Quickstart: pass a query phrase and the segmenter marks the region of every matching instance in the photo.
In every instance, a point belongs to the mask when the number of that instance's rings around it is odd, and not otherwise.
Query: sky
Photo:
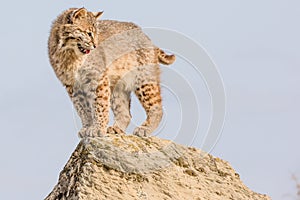
[[[148,1],[98,1],[94,0],[86,1],[75,0],[54,2],[49,0],[41,1],[18,1],[13,0],[4,2],[0,13],[1,59],[0,98],[0,120],[1,128],[0,155],[0,199],[23,200],[44,199],[57,183],[58,176],[79,141],[77,134],[79,124],[67,94],[55,76],[48,60],[47,43],[51,23],[59,13],[70,7],[84,7],[93,11],[105,11],[103,18],[134,22],[143,27],[158,27],[176,31],[188,36],[204,48],[217,67],[223,80],[226,93],[226,118],[223,130],[217,144],[210,153],[215,156],[227,160],[240,175],[243,182],[251,189],[257,192],[267,194],[274,199],[294,199],[296,193],[295,184],[291,177],[294,173],[300,178],[299,128],[300,108],[300,29],[299,25],[300,11],[300,2],[296,0],[264,0],[240,1],[236,0],[218,1],[191,0],[187,1],[156,0]],[[201,148],[202,140],[208,125],[211,114],[209,95],[202,76],[196,76],[190,64],[178,56],[177,62],[168,69],[163,69],[162,78],[167,77],[173,69],[184,76],[194,90],[199,105],[200,125],[199,135],[189,145]],[[159,136],[168,139],[174,139],[172,132],[177,132],[180,111],[171,90],[163,89],[165,113],[164,119],[165,127]],[[135,123],[142,122],[141,108],[134,99],[132,111]]]

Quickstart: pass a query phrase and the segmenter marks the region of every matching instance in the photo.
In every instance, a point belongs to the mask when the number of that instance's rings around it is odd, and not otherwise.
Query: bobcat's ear
[[[87,15],[87,10],[83,7],[84,8],[80,8],[74,11],[72,17],[73,21],[75,21],[86,17]]]
[[[93,12],[93,16],[94,15],[96,19],[98,19],[102,16],[103,12],[103,11],[99,12]]]

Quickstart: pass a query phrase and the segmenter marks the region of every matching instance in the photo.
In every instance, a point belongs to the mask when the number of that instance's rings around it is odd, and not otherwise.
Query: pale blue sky
[[[71,102],[63,88],[55,76],[48,61],[47,52],[47,42],[51,21],[62,11],[70,7],[85,7],[94,11],[105,10],[104,18],[136,22],[143,27],[161,27],[179,31],[194,39],[206,49],[220,70],[225,83],[227,98],[227,119],[220,139],[212,154],[230,162],[240,175],[244,183],[255,191],[268,194],[274,199],[286,199],[285,194],[295,194],[294,186],[290,174],[295,173],[300,177],[299,129],[300,109],[300,30],[299,26],[300,4],[299,0],[266,0],[238,1],[240,0],[214,1],[193,0],[189,1],[154,0],[150,1],[94,1],[64,1],[54,2],[49,0],[41,1],[11,1],[2,2],[0,17],[1,27],[0,31],[2,48],[0,48],[1,61],[0,98],[0,118],[1,130],[0,155],[1,159],[0,176],[0,199],[21,200],[43,199],[50,192],[57,181],[58,175],[79,141],[77,137]],[[192,82],[199,91],[201,116],[209,116],[209,100],[201,79],[197,82]],[[180,59],[172,68],[179,70],[190,66]],[[166,92],[166,107],[176,107]],[[200,148],[200,137],[192,144]],[[172,139],[171,129],[163,136]],[[207,123],[208,119],[203,119],[203,124]],[[175,120],[177,118],[170,118],[168,122]],[[168,116],[176,115],[172,112]]]

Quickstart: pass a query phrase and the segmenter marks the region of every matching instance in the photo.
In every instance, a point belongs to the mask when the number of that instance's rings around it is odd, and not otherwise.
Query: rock
[[[270,199],[268,196],[256,193],[247,188],[241,181],[238,174],[231,167],[227,162],[200,151],[194,148],[190,148],[179,145],[167,140],[160,139],[156,137],[142,138],[131,135],[109,135],[109,136],[98,138],[88,138],[81,140],[76,149],[60,174],[58,183],[45,200],[153,200],[222,200],[230,199],[239,200],[259,200]]]

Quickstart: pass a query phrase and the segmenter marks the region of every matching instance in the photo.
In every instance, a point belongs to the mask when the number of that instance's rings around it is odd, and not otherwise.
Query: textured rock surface
[[[254,192],[247,188],[241,181],[238,174],[232,169],[228,163],[218,158],[215,158],[196,149],[186,147],[164,140],[155,137],[147,138],[141,138],[134,136],[113,136],[98,138],[89,138],[81,141],[61,173],[57,184],[45,200],[119,200],[210,200],[225,199],[246,200],[270,199],[269,197]]]

